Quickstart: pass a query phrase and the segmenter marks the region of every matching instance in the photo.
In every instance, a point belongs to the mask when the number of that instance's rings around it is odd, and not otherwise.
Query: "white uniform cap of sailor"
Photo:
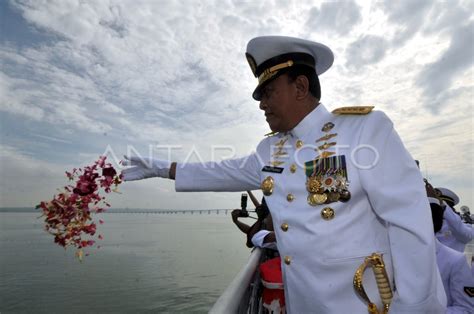
[[[458,204],[460,200],[458,196],[454,192],[449,189],[441,187],[438,187],[440,188],[436,188],[441,192],[441,198],[446,201],[450,201],[455,205],[457,205]]]
[[[317,75],[322,74],[332,66],[334,60],[334,56],[330,48],[322,44],[315,42],[298,38],[283,36],[262,36],[251,39],[248,44],[246,56],[253,73],[258,79],[258,85],[253,94],[253,99],[260,100],[260,91],[268,82],[277,77],[279,72],[294,65],[300,64],[314,68]]]

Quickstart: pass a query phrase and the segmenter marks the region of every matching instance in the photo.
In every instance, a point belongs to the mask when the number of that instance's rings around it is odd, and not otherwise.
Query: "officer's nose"
[[[263,97],[259,104],[259,108],[264,111],[268,108],[267,102],[266,102],[264,98]]]

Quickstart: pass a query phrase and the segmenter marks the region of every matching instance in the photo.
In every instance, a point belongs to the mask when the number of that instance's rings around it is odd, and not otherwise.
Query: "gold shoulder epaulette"
[[[270,132],[266,134],[264,134],[265,137],[269,137],[274,136],[280,133],[276,131],[271,131],[273,132]]]
[[[332,111],[333,114],[348,115],[365,115],[369,113],[373,110],[374,106],[352,106],[348,107],[341,107],[336,109]]]

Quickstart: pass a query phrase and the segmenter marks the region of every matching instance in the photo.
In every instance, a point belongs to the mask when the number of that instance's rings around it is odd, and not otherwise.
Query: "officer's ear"
[[[296,96],[297,100],[302,100],[308,96],[309,90],[309,82],[308,78],[304,75],[298,75],[294,82],[296,89]]]

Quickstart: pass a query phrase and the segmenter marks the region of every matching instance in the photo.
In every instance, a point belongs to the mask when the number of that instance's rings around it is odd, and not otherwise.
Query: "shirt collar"
[[[328,111],[322,103],[319,103],[315,109],[314,109],[301,120],[289,133],[293,136],[297,138],[303,138],[311,131],[316,127],[325,123],[328,117],[329,113]]]

